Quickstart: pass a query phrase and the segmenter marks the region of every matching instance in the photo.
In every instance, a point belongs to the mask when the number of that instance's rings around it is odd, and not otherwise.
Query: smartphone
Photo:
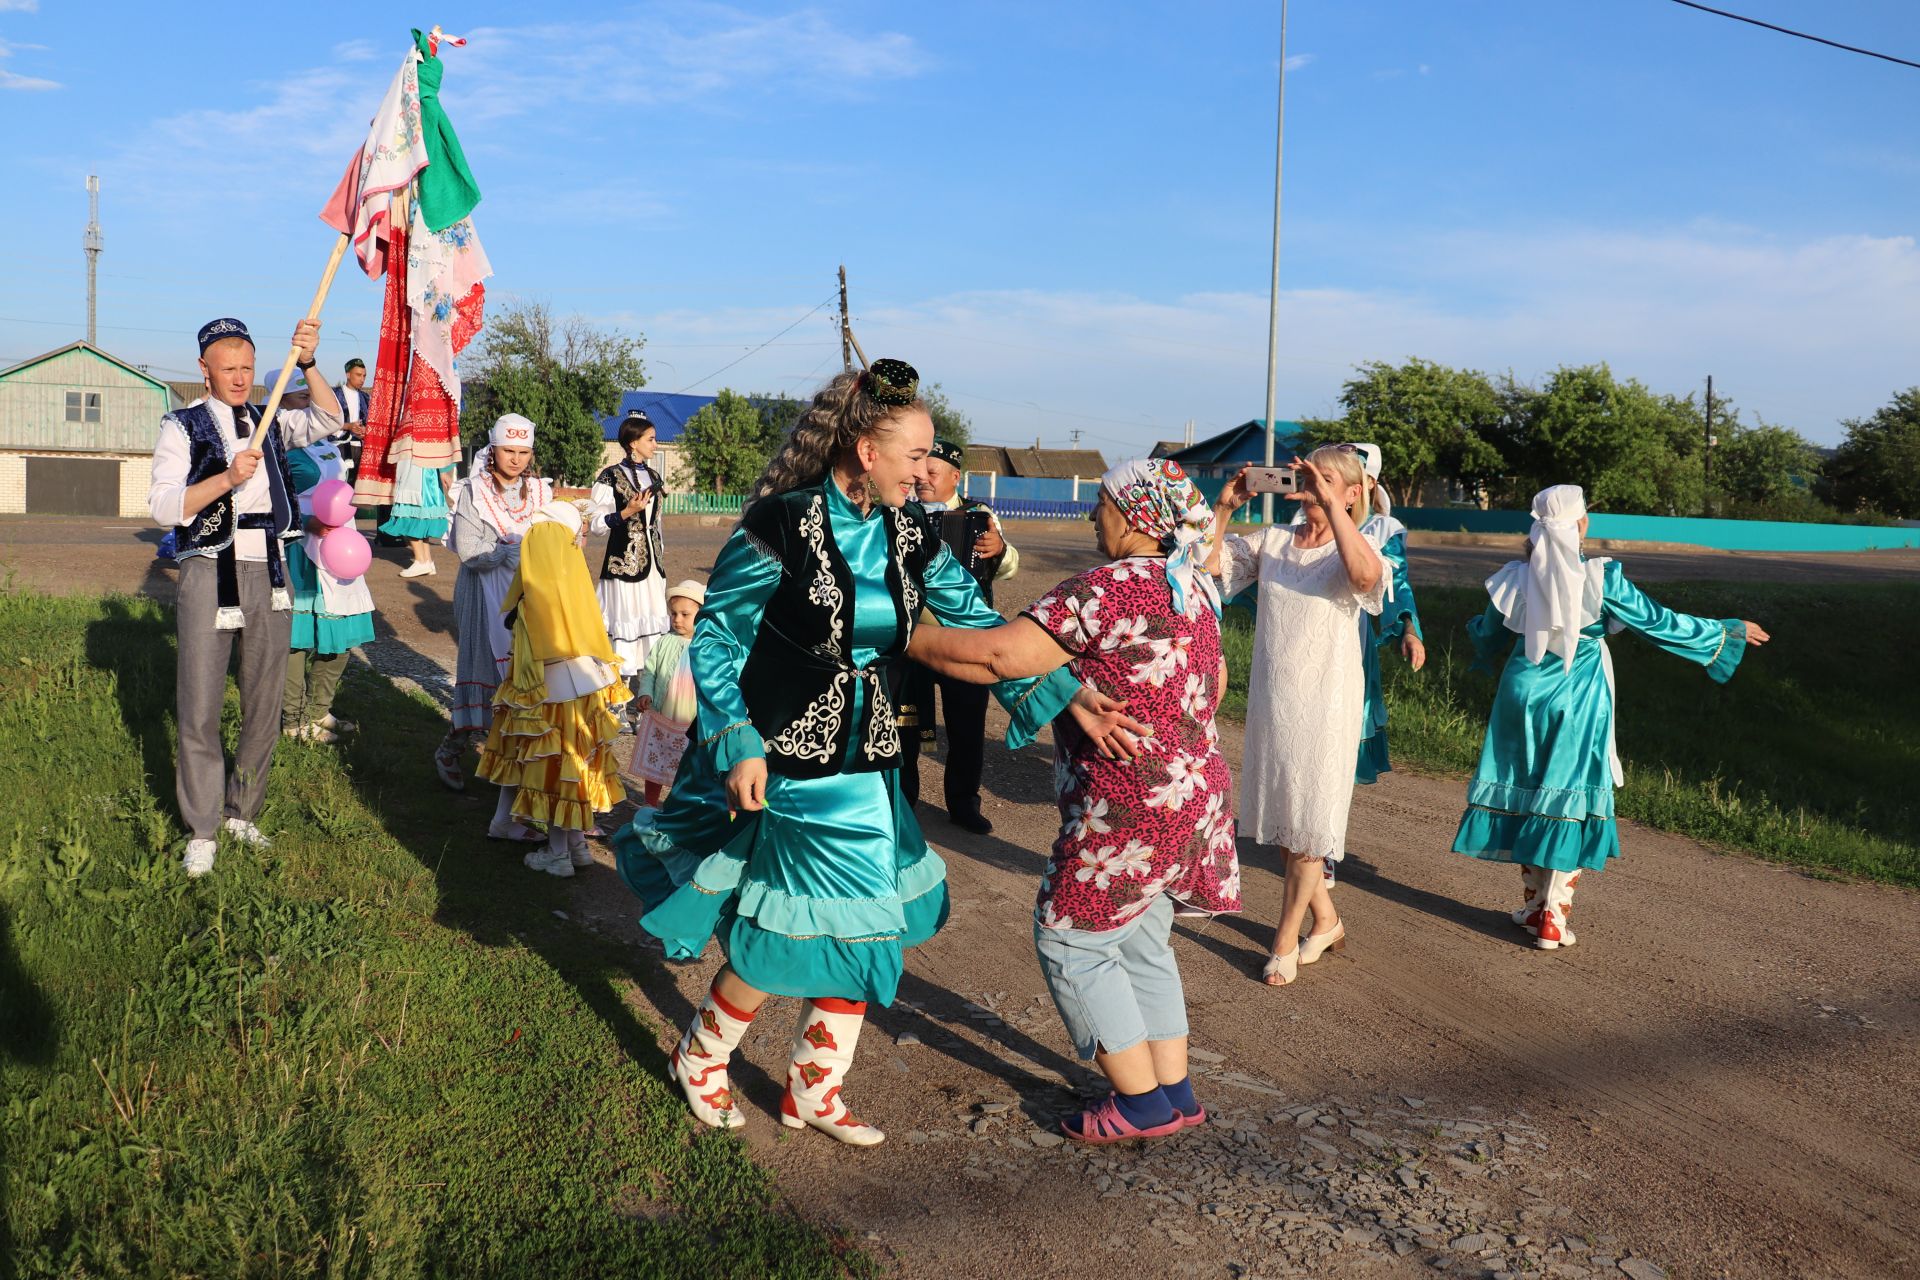
[[[1276,493],[1280,495],[1299,491],[1298,471],[1290,466],[1269,467],[1256,466],[1248,468],[1245,474],[1245,481],[1248,492],[1254,494]]]

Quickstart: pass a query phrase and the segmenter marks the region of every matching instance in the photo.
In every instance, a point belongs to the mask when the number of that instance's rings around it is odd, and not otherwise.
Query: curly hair
[[[835,463],[860,440],[889,433],[898,418],[916,411],[927,412],[925,401],[917,397],[905,405],[880,404],[867,392],[862,374],[850,371],[835,376],[815,394],[811,403],[796,419],[784,444],[750,490],[745,508],[762,498],[802,488],[820,481]]]

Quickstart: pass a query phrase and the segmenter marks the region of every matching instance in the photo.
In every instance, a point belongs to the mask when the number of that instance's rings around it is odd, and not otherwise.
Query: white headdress
[[[1381,478],[1383,452],[1380,446],[1374,443],[1354,443],[1351,448],[1362,457],[1365,476],[1376,482],[1371,497],[1371,507],[1374,514],[1386,517],[1391,514],[1392,504],[1390,496],[1384,485],[1379,483]]]
[[[489,445],[495,447],[519,447],[530,448],[534,447],[535,424],[523,415],[508,413],[498,418],[489,435]]]
[[[542,506],[529,523],[529,527],[543,523],[556,523],[565,526],[576,538],[579,534],[583,524],[583,518],[577,506],[572,502],[556,498]]]
[[[1508,618],[1509,628],[1519,621],[1528,660],[1538,665],[1549,652],[1558,655],[1570,669],[1583,627],[1594,621],[1585,607],[1588,576],[1580,555],[1580,523],[1587,513],[1582,488],[1574,485],[1556,485],[1538,492],[1532,503],[1531,551],[1528,566],[1523,619]]]

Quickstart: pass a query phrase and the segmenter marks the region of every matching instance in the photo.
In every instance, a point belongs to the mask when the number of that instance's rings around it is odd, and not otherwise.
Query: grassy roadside
[[[1628,779],[1618,796],[1619,813],[1649,825],[1801,867],[1920,888],[1920,805],[1912,780],[1920,774],[1920,683],[1905,677],[1914,637],[1920,635],[1920,585],[1875,586],[1661,583],[1650,594],[1671,608],[1707,616],[1754,618],[1771,631],[1774,643],[1750,654],[1728,685],[1716,686],[1697,668],[1625,633],[1611,640],[1619,689],[1618,739]],[[1414,675],[1395,652],[1382,657],[1395,764],[1444,775],[1470,773],[1477,760],[1496,681],[1467,670],[1473,651],[1463,623],[1486,607],[1481,589],[1416,586],[1430,656],[1426,670]],[[1252,615],[1238,608],[1227,611],[1227,643],[1233,678],[1227,713],[1243,718],[1245,678],[1252,647]]]
[[[147,601],[0,594],[0,783],[14,800],[0,833],[0,1276],[836,1276],[869,1269],[840,1242],[791,1216],[737,1141],[693,1125],[664,1077],[655,1032],[627,1004],[632,956],[553,918],[561,888],[486,843],[422,767],[442,724],[434,710],[369,677],[348,681],[341,711],[368,728],[344,757],[322,747],[282,747],[262,827],[277,837],[264,855],[223,849],[215,874],[195,883],[181,876],[171,796],[172,629],[170,615]]]

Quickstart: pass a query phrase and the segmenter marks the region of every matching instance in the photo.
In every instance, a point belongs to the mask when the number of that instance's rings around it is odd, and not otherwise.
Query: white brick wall
[[[0,514],[20,514],[26,511],[26,480],[24,455],[11,452],[0,452]]]

